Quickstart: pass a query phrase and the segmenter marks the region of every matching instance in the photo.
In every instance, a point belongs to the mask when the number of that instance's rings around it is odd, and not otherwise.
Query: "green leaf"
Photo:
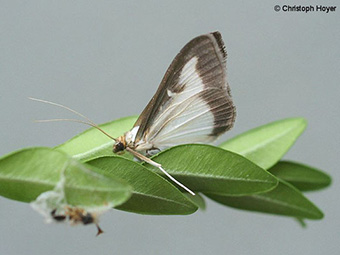
[[[183,194],[194,204],[200,209],[204,211],[206,208],[206,204],[204,198],[198,193],[194,194],[196,195],[194,196],[189,193],[185,192]]]
[[[282,157],[289,149],[304,130],[307,124],[306,120],[302,118],[289,118],[270,123],[248,131],[233,138],[221,144],[219,147],[242,155],[264,169],[268,169],[281,159]]]
[[[159,153],[152,158],[156,162],[162,164],[163,168],[173,176],[192,190],[199,192],[209,192],[233,195],[242,195],[263,192],[273,189],[277,185],[277,181],[275,177],[245,158],[237,154],[210,145],[193,144],[189,145],[184,145],[176,146]],[[158,171],[154,166],[147,165],[148,168]]]
[[[165,179],[149,170],[140,164],[121,157],[111,156],[105,156],[88,161],[87,163],[101,169],[103,174],[124,180],[133,187],[132,196],[127,202],[117,207],[117,209],[138,213],[145,214],[190,214],[195,212],[198,208],[175,187]]]
[[[303,191],[307,191],[318,190],[326,187],[330,185],[331,181],[331,177],[322,171],[312,167],[298,163],[289,161],[281,161],[268,170],[279,178],[284,180],[290,183],[300,190]]]
[[[115,205],[121,204],[129,198],[131,189],[128,185],[114,178],[108,178],[97,173],[95,168],[82,164],[63,153],[49,148],[27,148],[5,156],[0,159],[0,195],[15,200],[26,202],[30,202],[36,199],[42,193],[53,189],[63,176],[65,179],[65,194],[68,204],[76,206],[98,206],[109,203]]]
[[[62,144],[56,147],[56,149],[60,150],[70,155],[79,160],[84,161],[100,156],[106,156],[113,155],[112,148],[114,141],[102,133],[98,130],[94,128],[90,128],[81,133]],[[137,119],[137,116],[131,116],[112,121],[98,126],[113,137],[118,137],[122,135],[127,131],[131,129]]]
[[[212,194],[204,194],[214,200],[224,205],[230,206],[236,208],[245,210],[262,212],[266,213],[282,215],[287,216],[292,216],[300,218],[317,219],[323,218],[323,213],[298,190],[288,183],[284,181],[280,180],[279,185],[274,189],[268,192],[259,194],[255,194],[250,196],[224,196]]]

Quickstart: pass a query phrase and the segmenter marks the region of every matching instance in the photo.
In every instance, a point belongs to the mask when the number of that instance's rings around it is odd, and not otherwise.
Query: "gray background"
[[[273,8],[277,1],[236,1],[232,3],[220,1],[139,1],[1,1],[0,14],[0,82],[1,86],[0,101],[0,124],[1,155],[28,146],[54,146],[65,141],[85,129],[82,125],[67,123],[36,124],[31,121],[40,118],[71,117],[66,111],[27,100],[28,95],[62,103],[80,111],[99,123],[121,117],[140,113],[155,91],[167,67],[184,44],[194,37],[217,29],[222,33],[228,52],[228,75],[238,115],[234,129],[224,136],[221,141],[254,127],[286,117],[303,116],[308,120],[309,126],[298,142],[285,157],[306,163],[324,170],[332,175],[334,182],[330,189],[306,195],[326,213],[322,221],[308,221],[308,229],[303,229],[292,219],[230,209],[209,201],[207,211],[187,216],[145,216],[113,210],[102,217],[101,224],[106,233],[98,238],[94,237],[96,227],[71,227],[63,225],[45,225],[42,218],[27,205],[0,197],[0,254],[162,254],[335,254],[339,252],[340,232],[339,223],[340,207],[338,202],[340,189],[337,184],[339,179],[338,163],[339,145],[339,85],[340,5],[335,13],[291,13],[275,12]],[[321,1],[307,1],[311,4],[337,5],[337,1]],[[302,1],[287,1],[286,3],[298,4]]]

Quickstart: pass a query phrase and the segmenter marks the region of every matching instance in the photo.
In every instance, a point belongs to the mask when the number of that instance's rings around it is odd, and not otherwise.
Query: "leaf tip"
[[[324,214],[320,209],[315,206],[316,207],[315,210],[316,208],[315,213],[315,218],[313,219],[320,220],[324,218]]]

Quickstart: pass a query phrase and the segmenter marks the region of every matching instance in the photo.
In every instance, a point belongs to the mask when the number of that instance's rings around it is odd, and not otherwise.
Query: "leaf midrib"
[[[132,194],[136,194],[148,197],[157,199],[171,202],[176,204],[183,205],[189,208],[192,208],[189,205],[181,203],[175,200],[172,200],[168,198],[157,196],[145,193],[138,192],[136,191],[132,191]],[[189,200],[188,201],[191,203]]]
[[[320,180],[315,179],[307,180],[300,180],[292,178],[284,177],[281,176],[280,178],[285,180],[286,181],[291,183],[306,184],[329,184],[329,181],[325,180],[320,181]]]
[[[195,174],[181,173],[168,171],[168,173],[175,177],[179,176],[180,177],[191,177],[204,179],[208,177],[213,180],[219,180],[236,181],[245,182],[264,183],[277,183],[269,180],[253,179],[247,179],[234,177],[230,178],[230,177],[227,178],[224,176],[219,175],[217,176],[207,174],[193,175]],[[274,178],[276,177],[273,177],[274,181],[275,180]],[[159,173],[160,175],[162,174],[160,173]]]
[[[304,212],[310,215],[313,215],[318,217],[319,215],[312,213],[310,213],[311,210],[306,209],[299,207],[300,206],[289,204],[291,203],[284,202],[280,200],[276,200],[266,197],[259,195],[253,195],[249,196],[259,200],[268,201],[274,204],[282,206],[287,206],[285,207],[296,209],[302,212]]]
[[[27,179],[23,180],[14,178],[6,178],[0,177],[0,181],[10,182],[27,183],[35,184],[40,185],[38,184],[45,185],[55,187],[56,185],[56,183],[51,184],[51,182],[43,181],[38,181],[34,179]],[[99,188],[93,189],[87,189],[85,188],[89,186],[76,186],[76,188],[67,184],[65,184],[65,188],[69,188],[75,190],[81,190],[79,191],[86,190],[92,190],[104,192],[106,191],[108,192],[112,191],[113,192],[119,191],[126,192],[127,190],[128,189],[121,188],[120,190],[119,188],[113,189],[105,189],[101,187],[98,189]]]

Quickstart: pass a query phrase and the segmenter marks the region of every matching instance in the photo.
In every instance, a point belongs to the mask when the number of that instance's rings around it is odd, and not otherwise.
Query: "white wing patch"
[[[139,128],[139,126],[137,126],[135,127],[129,131],[125,133],[125,140],[127,144],[133,143],[135,140],[135,138]]]
[[[205,89],[202,79],[200,77],[196,67],[198,61],[198,57],[194,57],[186,63],[181,72],[178,84],[179,88],[184,87],[184,89],[177,93],[167,90],[168,97],[171,97],[168,104],[164,105],[164,109],[156,116],[153,124],[148,131],[143,140],[139,141],[136,145],[136,150],[141,151],[147,150],[151,148],[158,148],[161,150],[175,145],[189,143],[208,143],[213,141],[215,137],[208,135],[211,134],[214,128],[214,116],[211,112],[210,106],[200,97],[199,93]]]

